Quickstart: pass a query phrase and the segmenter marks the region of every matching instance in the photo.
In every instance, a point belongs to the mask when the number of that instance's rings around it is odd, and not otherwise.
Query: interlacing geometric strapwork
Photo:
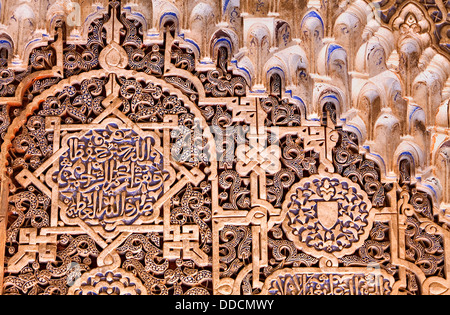
[[[450,294],[450,246],[449,220],[450,186],[448,82],[448,24],[445,19],[449,4],[442,1],[390,4],[358,1],[298,2],[286,7],[278,1],[188,1],[110,1],[101,0],[68,12],[63,0],[37,6],[38,14],[54,18],[38,23],[44,43],[32,29],[35,17],[21,1],[11,22],[3,11],[2,24],[21,35],[11,40],[4,31],[0,45],[0,277],[1,293],[8,295],[280,295],[338,295]],[[424,87],[438,89],[424,97]]]

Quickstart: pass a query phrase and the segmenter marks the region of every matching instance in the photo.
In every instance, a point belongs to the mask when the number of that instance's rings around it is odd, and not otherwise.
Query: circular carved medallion
[[[283,205],[283,211],[286,215],[282,225],[289,239],[294,242],[296,246],[305,252],[316,257],[329,256],[341,257],[353,253],[365,241],[372,227],[374,214],[372,210],[372,205],[367,194],[355,183],[334,173],[333,175],[323,176],[318,175],[304,179],[291,188]]]
[[[147,289],[137,277],[132,273],[119,268],[114,271],[105,271],[104,268],[96,268],[91,271],[86,273],[76,281],[74,285],[69,288],[68,295],[147,295]]]

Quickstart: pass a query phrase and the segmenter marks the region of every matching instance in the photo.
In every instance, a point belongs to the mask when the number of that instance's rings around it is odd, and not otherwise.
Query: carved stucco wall
[[[449,1],[430,1],[210,0],[124,0],[120,1],[2,0],[0,20],[0,285],[4,294],[450,294],[450,112],[449,108],[450,80]]]

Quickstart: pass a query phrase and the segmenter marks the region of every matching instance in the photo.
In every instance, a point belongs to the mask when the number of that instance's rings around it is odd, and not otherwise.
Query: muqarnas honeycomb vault
[[[450,80],[449,1],[275,0],[124,0],[120,1],[2,0],[0,18],[0,291],[6,295],[129,294],[311,295],[316,294],[450,294],[450,121],[449,110]]]

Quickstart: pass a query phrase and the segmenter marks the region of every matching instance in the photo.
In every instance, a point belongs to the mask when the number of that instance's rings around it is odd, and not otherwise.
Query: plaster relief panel
[[[164,0],[78,1],[73,2],[37,0],[34,7],[27,1],[2,1],[0,33],[0,286],[3,295],[437,295],[450,293],[450,217],[449,100],[450,94],[447,8],[441,0],[377,4],[368,1],[168,1]]]

